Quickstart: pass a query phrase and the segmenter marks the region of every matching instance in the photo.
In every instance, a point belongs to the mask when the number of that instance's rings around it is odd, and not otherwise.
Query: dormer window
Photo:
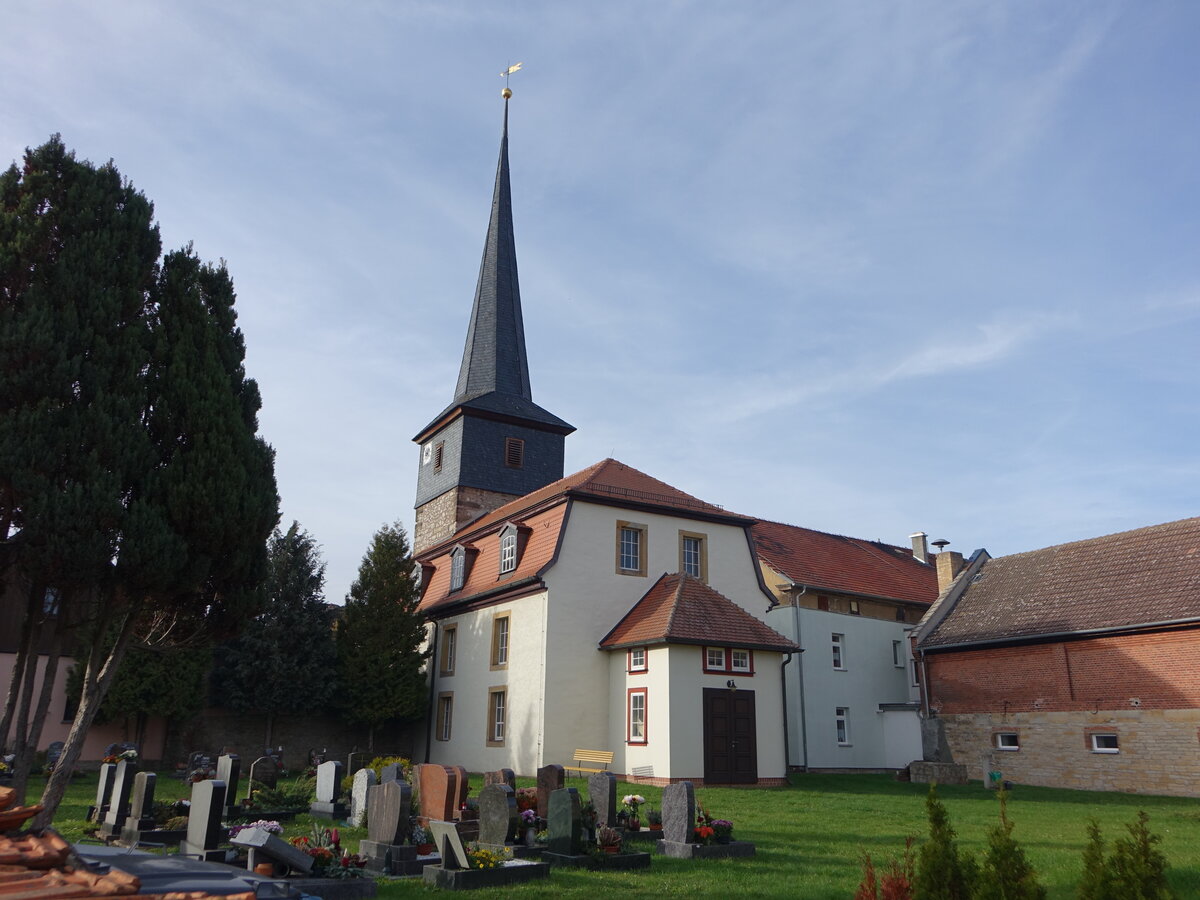
[[[451,579],[450,590],[453,591],[461,590],[465,583],[466,567],[466,553],[464,548],[460,546],[455,548],[452,552],[451,557]]]
[[[500,574],[506,574],[515,570],[517,561],[517,546],[518,540],[516,527],[510,526],[501,532],[500,539]]]

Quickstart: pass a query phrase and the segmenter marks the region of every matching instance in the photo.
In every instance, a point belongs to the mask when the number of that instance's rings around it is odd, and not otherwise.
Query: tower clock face
[[[427,465],[430,461],[432,456],[432,441],[423,446],[422,453],[422,463]]]

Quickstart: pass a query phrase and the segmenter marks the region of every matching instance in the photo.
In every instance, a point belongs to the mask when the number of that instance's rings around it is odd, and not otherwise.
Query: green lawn
[[[849,899],[858,883],[860,855],[866,850],[879,862],[903,849],[905,835],[925,836],[924,786],[897,782],[884,775],[798,775],[789,789],[698,788],[696,797],[715,816],[735,821],[735,837],[757,844],[757,856],[750,860],[688,862],[655,857],[651,869],[628,873],[554,872],[549,880],[528,886],[481,892],[481,896],[505,894],[526,897],[590,896],[610,892],[626,897],[675,896],[715,896]],[[1109,841],[1121,834],[1140,808],[1148,811],[1153,831],[1163,837],[1161,847],[1170,861],[1171,883],[1180,898],[1200,897],[1200,803],[1191,799],[1076,791],[1018,786],[1010,796],[1009,813],[1016,825],[1015,832],[1054,900],[1073,898],[1088,817],[1098,818]],[[996,797],[978,785],[938,788],[963,846],[980,852],[997,812]],[[94,796],[95,776],[73,786],[55,824],[68,838],[78,839],[84,832],[83,814]],[[381,900],[393,900],[428,891],[418,879],[381,883]],[[173,779],[160,779],[157,792],[159,800],[186,796],[186,786]],[[639,792],[657,807],[662,791],[651,787],[620,784],[618,793]],[[366,831],[344,828],[344,843],[354,848]],[[307,832],[311,819],[302,815],[288,830],[289,835]],[[568,784],[586,795],[586,781],[568,778]],[[472,776],[475,792],[482,779]]]

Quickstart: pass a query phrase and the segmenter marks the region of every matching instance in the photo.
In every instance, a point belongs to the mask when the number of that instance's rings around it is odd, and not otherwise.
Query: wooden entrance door
[[[757,762],[755,696],[752,690],[728,690],[705,688],[703,692],[704,716],[704,778],[706,784],[728,784],[757,783]]]

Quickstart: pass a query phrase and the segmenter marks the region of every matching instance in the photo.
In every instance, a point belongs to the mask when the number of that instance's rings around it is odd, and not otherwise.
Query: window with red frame
[[[627,742],[631,744],[647,744],[647,689],[630,689],[628,693]]]
[[[647,670],[647,651],[645,647],[630,648],[627,657],[627,670],[630,672],[643,672]]]
[[[705,673],[754,675],[753,661],[753,653],[750,649],[727,647],[704,647],[702,656]]]

